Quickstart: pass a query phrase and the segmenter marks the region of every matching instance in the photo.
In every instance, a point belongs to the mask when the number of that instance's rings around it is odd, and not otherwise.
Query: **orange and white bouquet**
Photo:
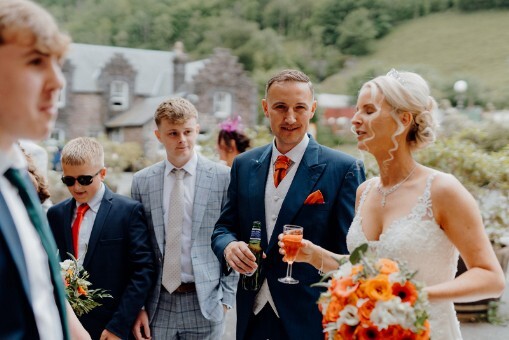
[[[96,307],[102,305],[96,300],[112,296],[102,289],[96,289],[92,290],[88,287],[92,284],[88,281],[89,273],[79,264],[77,259],[71,254],[69,254],[71,258],[60,263],[61,273],[64,281],[66,297],[76,315],[79,316],[89,312]]]
[[[377,259],[367,252],[368,244],[363,244],[357,248],[348,259],[341,261],[338,269],[326,274],[321,282],[315,285],[326,287],[326,291],[321,294],[318,303],[323,316],[322,322],[326,340],[332,340],[343,339],[347,340],[380,339],[429,339],[430,335],[427,310],[427,297],[420,284],[413,279],[415,272],[410,272],[403,266],[392,260],[384,258]]]

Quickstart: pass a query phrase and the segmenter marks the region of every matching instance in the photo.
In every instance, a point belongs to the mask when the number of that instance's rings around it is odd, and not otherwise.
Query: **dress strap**
[[[362,193],[360,198],[359,205],[357,211],[360,211],[362,207],[366,197],[370,190],[372,185],[378,176],[367,181],[366,186],[366,187]]]
[[[422,218],[424,217],[433,218],[432,202],[431,197],[431,184],[437,173],[433,172],[434,173],[430,174],[426,180],[426,183],[425,190],[422,196],[419,198],[417,206],[423,207],[426,209],[418,209],[423,213],[418,217]]]

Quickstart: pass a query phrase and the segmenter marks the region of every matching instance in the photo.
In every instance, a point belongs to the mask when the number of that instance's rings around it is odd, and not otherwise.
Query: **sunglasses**
[[[93,175],[82,175],[77,177],[77,178],[70,176],[62,176],[61,179],[64,184],[69,187],[74,186],[76,181],[81,185],[83,186],[87,186],[91,184],[93,182],[93,178],[98,175],[101,171],[103,169],[101,169]]]

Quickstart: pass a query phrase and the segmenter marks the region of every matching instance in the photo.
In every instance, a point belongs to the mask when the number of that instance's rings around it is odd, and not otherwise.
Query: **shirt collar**
[[[189,175],[194,176],[195,175],[198,161],[198,157],[197,153],[193,149],[193,155],[191,158],[181,169],[184,169]],[[166,159],[165,160],[165,176],[168,176],[173,169],[176,168],[173,164]]]
[[[0,176],[4,174],[9,168],[26,169],[27,165],[27,162],[25,157],[19,146],[17,144],[13,144],[11,148],[8,151],[0,150]]]
[[[101,186],[92,199],[87,203],[92,211],[97,214],[99,208],[105,192],[105,187],[104,183],[101,182]],[[77,202],[76,202],[76,207],[77,207],[82,204]]]
[[[302,140],[293,148],[285,154],[284,155],[288,157],[292,160],[293,163],[300,163],[301,159],[302,159],[310,140],[308,135],[306,134],[305,134]],[[276,145],[275,140],[274,138],[272,145],[272,165],[276,161],[277,157],[283,154],[277,149]]]

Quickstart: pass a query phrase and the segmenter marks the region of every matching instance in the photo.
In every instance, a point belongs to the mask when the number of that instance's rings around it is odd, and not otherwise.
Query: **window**
[[[219,91],[214,93],[213,102],[213,109],[214,115],[218,118],[222,118],[222,119],[226,118],[230,116],[232,112],[232,97],[231,93]]]
[[[109,134],[110,140],[116,142],[120,143],[124,142],[124,138],[123,129],[114,129],[109,132]]]
[[[129,104],[129,86],[127,82],[123,81],[113,80],[110,85],[110,109],[113,111],[123,111],[127,109]]]

